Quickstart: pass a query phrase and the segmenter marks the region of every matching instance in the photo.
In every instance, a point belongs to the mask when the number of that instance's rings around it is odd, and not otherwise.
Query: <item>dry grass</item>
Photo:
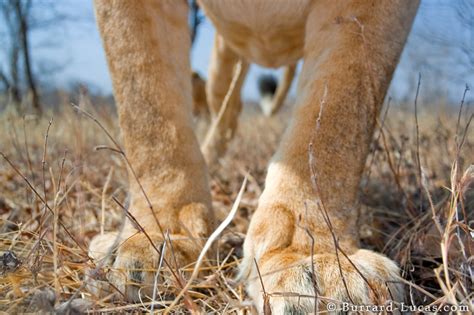
[[[86,308],[93,312],[138,312],[150,310],[150,303],[127,304],[119,297],[98,298],[89,291],[91,282],[85,282],[86,274],[97,267],[87,254],[87,246],[93,236],[101,231],[118,229],[125,214],[112,197],[125,204],[127,199],[126,165],[120,155],[108,150],[95,150],[99,145],[111,146],[109,139],[93,121],[74,112],[66,104],[60,112],[48,114],[41,120],[16,115],[6,111],[0,117],[0,178],[0,252],[4,253],[0,262],[0,309],[8,313],[41,311],[80,312]],[[399,106],[390,108],[388,115],[382,117],[379,124],[384,126],[375,136],[364,179],[361,185],[361,237],[365,246],[385,253],[401,265],[407,284],[407,301],[417,305],[464,304],[473,311],[473,253],[474,169],[472,165],[474,154],[474,135],[465,128],[472,116],[463,110],[459,123],[457,111],[441,106],[422,108],[418,115],[419,123],[417,136],[413,109],[407,110]],[[252,309],[242,286],[233,280],[242,251],[242,239],[263,188],[266,166],[277,145],[289,115],[287,109],[269,120],[259,114],[249,105],[242,116],[238,134],[220,164],[213,166],[211,183],[215,210],[220,221],[227,216],[244,178],[248,176],[247,188],[240,202],[239,210],[219,241],[217,252],[201,268],[209,271],[198,276],[173,312],[186,312],[195,308],[208,313],[245,313]],[[115,139],[120,139],[115,114],[101,106],[92,107],[84,98],[80,104],[98,118]],[[165,308],[182,289],[168,276],[159,285],[159,296],[155,310]],[[98,268],[91,277],[105,281],[106,268]]]

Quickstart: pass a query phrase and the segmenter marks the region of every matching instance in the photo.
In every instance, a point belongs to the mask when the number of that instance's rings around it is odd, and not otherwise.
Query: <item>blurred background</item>
[[[37,313],[80,314],[89,306],[97,313],[130,312],[150,312],[149,303],[128,304],[122,299],[96,297],[96,287],[87,283],[91,276],[105,280],[109,268],[90,260],[87,249],[93,235],[121,229],[129,194],[126,155],[122,150],[110,79],[100,37],[95,24],[92,0],[0,0],[0,311],[9,314]],[[472,289],[474,281],[473,261],[474,173],[473,93],[465,87],[474,85],[474,0],[424,0],[421,6],[392,84],[373,139],[360,188],[360,208],[359,233],[363,246],[384,253],[399,264],[404,278],[411,284],[405,299],[416,305],[468,305],[474,313]],[[219,222],[226,218],[246,176],[248,182],[237,213],[217,244],[219,256],[194,283],[189,295],[204,314],[250,314],[250,303],[241,284],[235,282],[237,262],[242,256],[242,242],[264,186],[268,162],[274,153],[288,121],[296,84],[295,80],[284,109],[271,117],[260,115],[258,83],[260,75],[282,76],[281,69],[265,69],[253,64],[242,92],[245,104],[236,133],[222,159],[208,166],[214,213]],[[190,33],[194,39],[190,56],[193,68],[205,79],[215,30],[192,0],[188,0],[191,8],[189,16]],[[183,287],[165,272],[159,287],[161,307],[165,307]],[[212,125],[205,119],[196,119],[196,134],[201,141]],[[174,313],[189,313],[189,300],[183,300]],[[420,75],[421,83],[417,106],[414,101]]]
[[[111,82],[100,38],[95,24],[92,0],[0,0],[0,109],[11,103],[17,104],[19,110],[23,111],[43,107],[58,106],[58,95],[76,94],[79,87],[83,86],[87,87],[91,96],[101,98],[113,102]],[[392,83],[389,95],[392,99],[401,103],[413,100],[419,73],[422,79],[420,99],[427,102],[444,102],[448,104],[459,104],[466,84],[471,85],[474,81],[474,0],[427,0],[422,3],[411,34]],[[205,18],[194,2],[190,0],[190,30],[195,32],[191,54],[192,68],[206,78],[207,70],[215,30],[209,20]],[[278,76],[282,74],[280,69],[266,69],[253,64],[243,90],[243,99],[247,101],[256,101],[259,97],[257,86],[258,77],[263,74],[273,73]],[[294,81],[289,97],[294,97],[296,81]],[[473,99],[467,94],[467,103]]]

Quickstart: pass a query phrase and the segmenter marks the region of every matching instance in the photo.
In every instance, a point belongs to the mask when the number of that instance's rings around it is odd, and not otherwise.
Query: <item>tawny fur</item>
[[[313,296],[317,287],[320,296],[358,303],[382,303],[389,299],[402,299],[402,286],[391,283],[398,277],[397,265],[382,255],[359,249],[357,230],[358,208],[358,186],[380,108],[418,7],[418,1],[412,0],[302,0],[286,1],[243,0],[237,1],[203,0],[199,2],[217,30],[206,91],[212,116],[218,112],[233,76],[236,64],[240,61],[245,72],[250,62],[272,67],[292,65],[304,58],[292,120],[269,167],[264,191],[250,225],[244,248],[241,276],[247,284],[247,291],[260,312],[263,308],[262,288],[256,272],[255,261],[259,266],[266,293],[283,292]],[[134,178],[130,175],[131,212],[152,235],[155,242],[163,241],[154,217],[159,219],[161,227],[173,236],[181,265],[193,261],[198,253],[195,244],[213,228],[206,164],[192,130],[191,107],[192,102],[189,60],[189,36],[187,28],[186,1],[96,0],[96,13],[113,81],[127,155],[153,206],[154,216]],[[111,277],[117,286],[126,291],[129,299],[136,301],[138,293],[135,286],[125,283],[137,274],[131,272],[138,260],[144,269],[156,268],[157,256],[140,233],[128,238],[135,231],[129,224],[113,267],[123,271],[123,277]],[[243,82],[238,82],[238,88],[231,97],[228,112],[213,143],[214,151],[205,155],[218,155],[235,128],[236,118],[241,109],[240,88]],[[314,311],[314,299],[271,296],[270,301],[274,313]],[[91,244],[91,253],[107,252],[107,236],[102,236]],[[340,248],[336,253],[333,237],[324,217],[327,212]],[[151,272],[143,272],[141,284],[150,286]],[[314,171],[315,183],[311,182],[310,154]],[[316,240],[312,249],[309,234]]]
[[[209,117],[209,108],[208,104],[205,90],[206,82],[197,72],[192,72],[192,88],[193,104],[192,111],[194,116],[200,116]]]

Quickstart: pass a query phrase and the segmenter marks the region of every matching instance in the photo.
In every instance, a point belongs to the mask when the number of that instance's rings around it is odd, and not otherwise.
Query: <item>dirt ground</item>
[[[118,229],[125,215],[123,209],[111,197],[127,204],[127,179],[126,164],[102,128],[92,119],[76,112],[65,103],[58,111],[45,113],[43,118],[22,117],[7,109],[0,117],[0,256],[0,309],[6,313],[35,312],[81,313],[85,310],[107,313],[149,311],[151,302],[144,299],[142,303],[128,304],[117,293],[102,297],[95,296],[91,288],[96,281],[107,282],[107,267],[97,265],[88,257],[87,248],[92,237],[98,233]],[[464,108],[459,116],[458,107],[426,105],[418,111],[418,134],[412,104],[386,104],[379,121],[360,190],[361,204],[360,234],[363,246],[386,254],[401,266],[406,286],[406,300],[416,305],[466,305],[473,311],[473,281],[474,143],[474,133],[469,128],[472,110]],[[242,241],[264,185],[267,164],[276,147],[290,116],[290,105],[273,118],[266,118],[258,112],[255,105],[248,103],[242,115],[238,132],[226,155],[218,164],[210,166],[213,204],[219,220],[223,220],[229,212],[245,177],[248,183],[236,216],[220,237],[216,251],[202,267],[206,269],[192,284],[186,295],[172,312],[177,313],[200,310],[205,313],[250,313],[252,308],[242,285],[234,280],[237,266],[242,254]],[[109,106],[92,105],[85,97],[78,105],[90,113],[120,143],[117,116]],[[165,275],[154,310],[164,310],[181,288],[177,282]],[[206,123],[197,121],[197,129],[201,139]],[[178,271],[185,280],[193,265]]]

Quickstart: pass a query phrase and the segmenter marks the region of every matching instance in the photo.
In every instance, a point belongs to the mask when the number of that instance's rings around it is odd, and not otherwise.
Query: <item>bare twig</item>
[[[421,73],[419,73],[418,80],[418,82],[416,92],[414,103],[415,118],[416,134],[416,156],[418,171],[419,188],[420,194],[420,198],[422,198],[422,183],[421,185],[422,177],[421,163],[420,156],[419,132],[418,113],[418,108],[417,106],[419,93],[421,82]],[[422,201],[422,200],[420,200],[420,211],[421,213]]]
[[[209,129],[206,134],[205,138],[201,146],[201,151],[206,152],[211,143],[212,138],[214,137],[218,127],[225,113],[231,98],[233,92],[235,88],[243,73],[242,69],[243,65],[243,61],[240,60],[236,65],[234,75],[231,82],[218,113],[214,120],[213,120]]]
[[[53,214],[54,212],[49,206],[38,192],[30,182],[19,170],[8,158],[3,152],[0,152],[0,156],[6,161],[21,178],[25,181],[28,186],[34,193],[41,202],[45,205],[46,209],[47,209]],[[66,233],[74,242],[84,253],[88,253],[87,252],[77,241],[74,237],[60,220],[58,220],[58,224],[63,228]]]
[[[106,196],[107,190],[112,177],[113,171],[113,167],[111,167],[108,174],[105,182],[103,188],[102,192],[101,209],[101,215],[100,234],[102,235],[104,234],[105,218],[106,198],[107,200]]]
[[[106,135],[109,140],[113,143],[115,147],[115,151],[121,154],[127,165],[131,173],[139,187],[145,199],[155,221],[160,230],[160,231],[164,239],[164,231],[159,221],[153,208],[152,204],[145,191],[127,156],[124,151],[119,144],[103,125],[102,125],[100,121],[91,114],[74,104],[70,104],[80,113],[81,113],[90,119],[99,126]]]
[[[457,119],[455,135],[455,141],[458,148],[459,146],[458,139],[459,135],[458,135],[460,124],[461,117],[463,108],[465,102],[465,98],[468,91],[470,91],[470,89],[468,85],[466,84],[461,101]]]
[[[243,182],[240,190],[228,215],[224,221],[219,225],[206,242],[197,260],[192,274],[190,278],[187,283],[171,304],[165,311],[165,315],[169,313],[177,303],[183,295],[189,288],[197,276],[198,275],[200,266],[207,252],[215,240],[222,232],[231,222],[237,211],[247,183],[247,178],[245,178]]]

